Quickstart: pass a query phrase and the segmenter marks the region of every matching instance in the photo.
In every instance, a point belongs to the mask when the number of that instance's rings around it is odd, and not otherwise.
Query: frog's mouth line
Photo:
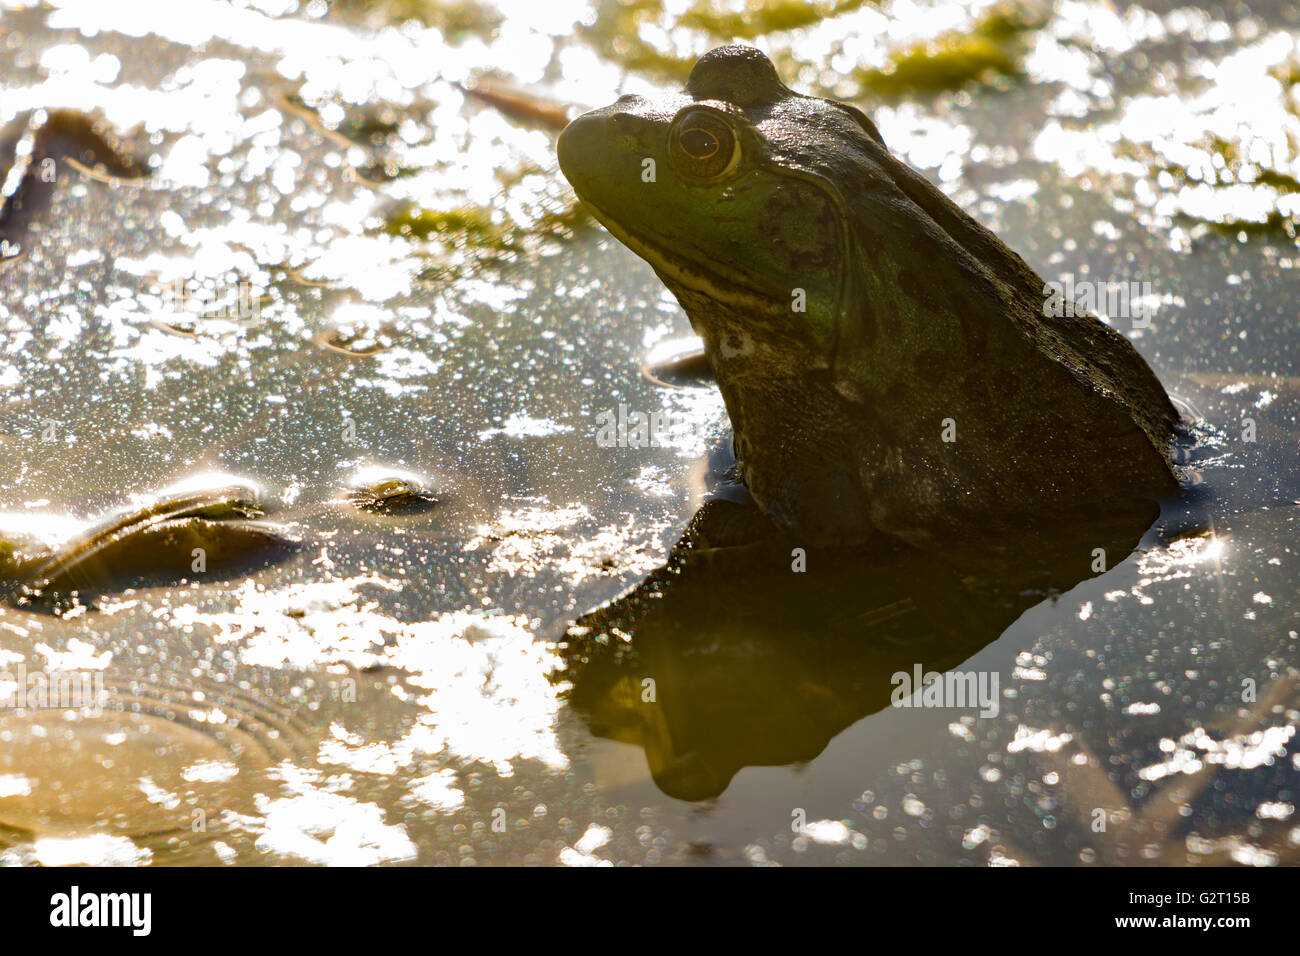
[[[772,300],[752,291],[740,280],[717,271],[703,269],[693,263],[688,266],[666,254],[664,247],[629,231],[597,206],[585,199],[581,199],[582,203],[601,224],[620,242],[649,263],[667,284],[675,283],[720,302],[765,312],[772,311],[774,307]]]

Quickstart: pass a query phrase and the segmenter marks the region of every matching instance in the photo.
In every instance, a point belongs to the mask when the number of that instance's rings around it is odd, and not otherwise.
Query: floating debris
[[[1019,78],[1024,72],[1022,63],[1030,48],[1028,36],[1048,23],[1044,12],[1028,6],[1009,5],[993,9],[968,30],[955,31],[932,41],[916,45],[892,55],[889,65],[881,69],[860,72],[857,77],[865,89],[880,95],[897,96],[908,93],[930,93],[957,90],[971,83],[992,83],[1002,78]]]
[[[146,503],[101,522],[51,548],[33,554],[31,540],[9,540],[7,554],[0,554],[20,582],[20,603],[27,604],[105,590],[116,583],[154,575],[188,579],[296,548],[297,540],[282,526],[247,520],[262,515],[257,486],[217,474],[168,489]],[[201,481],[212,477],[226,482],[204,487]]]
[[[317,337],[317,343],[328,350],[354,358],[365,358],[393,349],[398,333],[397,328],[390,323],[379,327],[340,326],[326,330]]]
[[[713,373],[702,344],[697,336],[682,340],[675,340],[659,344],[646,356],[642,369],[643,376],[656,384],[668,387],[683,387],[712,381]]]
[[[142,178],[150,173],[146,166],[134,158],[115,130],[103,120],[76,111],[37,109],[21,114],[0,133],[0,167],[7,171],[0,179],[0,259],[14,258],[21,253],[20,239],[30,223],[48,207],[63,163],[98,181],[111,183]]]
[[[356,509],[370,513],[391,516],[401,516],[425,513],[438,505],[439,500],[432,492],[427,481],[414,473],[396,470],[382,466],[367,466],[358,470],[348,479],[346,501]]]
[[[472,83],[457,85],[463,92],[490,105],[507,117],[555,131],[562,129],[569,121],[572,107],[537,96],[519,88],[487,78],[480,78]]]

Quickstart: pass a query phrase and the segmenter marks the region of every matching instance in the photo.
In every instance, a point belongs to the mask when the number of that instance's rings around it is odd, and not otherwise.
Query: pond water
[[[29,173],[4,179],[0,276],[0,524],[54,542],[168,487],[212,472],[254,482],[287,547],[273,555],[174,579],[120,580],[54,606],[12,599],[0,612],[0,855],[0,863],[255,864],[1282,864],[1300,852],[1297,664],[1300,362],[1300,12],[1285,0],[1193,8],[1165,2],[944,3],[712,4],[584,2],[483,4],[56,0],[32,6],[0,0],[0,123],[14,123],[4,162]],[[643,374],[648,357],[690,343],[687,318],[647,266],[584,217],[554,163],[554,138],[566,115],[632,93],[676,88],[698,54],[735,38],[764,47],[795,87],[860,103],[893,147],[1047,276],[1140,283],[1151,322],[1129,334],[1169,388],[1203,415],[1188,462],[1189,497],[1155,521],[965,555],[896,554],[794,576],[762,556],[673,548],[708,495],[710,456],[728,434],[722,400],[706,381]],[[894,674],[917,667],[996,679],[990,707],[890,707]],[[63,673],[89,682],[103,707],[13,706],[14,694]],[[619,411],[670,412],[652,447],[598,441],[599,428]],[[121,137],[81,129],[62,109],[94,115]],[[690,527],[703,541],[729,502],[719,501]]]

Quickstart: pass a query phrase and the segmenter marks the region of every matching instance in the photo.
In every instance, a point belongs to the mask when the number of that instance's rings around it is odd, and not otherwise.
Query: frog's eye
[[[741,156],[741,145],[730,125],[714,112],[705,110],[689,110],[679,117],[672,131],[670,143],[670,157],[677,172],[686,180],[699,183],[711,182],[723,179],[738,167]]]

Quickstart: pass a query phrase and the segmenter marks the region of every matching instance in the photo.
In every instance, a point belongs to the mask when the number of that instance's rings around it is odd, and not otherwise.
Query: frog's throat
[[[729,275],[721,266],[708,269],[674,256],[665,247],[629,231],[598,207],[583,198],[583,203],[597,220],[620,242],[649,263],[668,285],[678,284],[688,289],[741,310],[769,313],[778,313],[784,306],[773,299],[750,290],[739,275]]]
[[[631,232],[590,201],[582,198],[582,203],[612,235],[636,254],[651,264],[668,285],[678,283],[691,290],[739,309],[781,316],[787,315],[788,306],[785,302],[750,291],[740,276],[731,274],[717,263],[710,270],[673,256],[666,248]],[[853,264],[860,254],[850,223],[850,211],[843,195],[832,181],[812,171],[790,171],[785,173],[802,179],[824,192],[838,211],[841,251],[837,298],[833,308],[835,319],[829,343],[828,363],[834,371],[847,323],[855,321],[855,310],[851,286]]]

